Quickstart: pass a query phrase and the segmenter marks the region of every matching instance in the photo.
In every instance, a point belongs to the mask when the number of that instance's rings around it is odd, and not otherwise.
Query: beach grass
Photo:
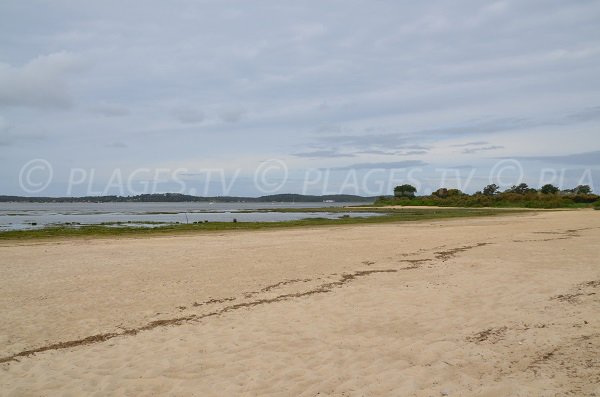
[[[78,226],[62,225],[30,230],[17,230],[0,232],[0,240],[20,240],[66,238],[131,237],[135,237],[186,234],[235,230],[264,230],[282,228],[350,225],[361,224],[369,224],[455,218],[485,216],[492,216],[520,212],[520,210],[477,209],[465,208],[463,209],[403,209],[373,210],[384,213],[386,215],[366,217],[345,217],[337,219],[319,218],[312,218],[299,220],[272,222],[211,222],[191,224],[172,224],[155,227],[144,227],[130,226],[116,227],[112,225],[82,225]],[[319,210],[330,212],[336,212],[328,208]],[[304,209],[304,211],[317,211],[320,209]],[[297,209],[289,209],[290,213]],[[348,207],[343,210],[348,211]]]

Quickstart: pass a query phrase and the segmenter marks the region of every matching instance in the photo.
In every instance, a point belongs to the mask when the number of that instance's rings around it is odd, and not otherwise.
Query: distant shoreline
[[[353,195],[335,194],[337,195],[314,195],[292,194],[280,194],[255,197],[235,196],[195,196],[176,193],[162,193],[158,194],[146,194],[130,196],[117,196],[113,195],[99,196],[65,197],[34,197],[22,196],[0,195],[0,202],[54,203],[95,203],[118,202],[204,202],[227,203],[246,202],[250,203],[271,202],[354,202],[361,203],[374,202],[379,196],[368,197]]]

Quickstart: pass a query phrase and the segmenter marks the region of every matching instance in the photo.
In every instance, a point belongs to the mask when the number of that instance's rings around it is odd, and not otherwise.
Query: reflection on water
[[[338,212],[313,212],[309,210],[301,212],[268,212],[280,208],[307,208],[340,207],[348,205],[357,205],[355,203],[167,203],[0,203],[0,231],[11,230],[43,228],[49,225],[86,225],[107,223],[118,226],[135,226],[154,227],[177,223],[212,222],[248,222],[271,222],[295,220],[310,218],[326,218],[333,219],[347,216],[356,217],[374,216],[381,215],[376,213]]]

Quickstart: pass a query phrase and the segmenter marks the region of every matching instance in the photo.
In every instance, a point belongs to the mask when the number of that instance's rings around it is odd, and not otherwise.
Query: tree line
[[[400,185],[395,187],[393,196],[381,196],[375,204],[386,205],[458,206],[467,207],[519,207],[542,208],[579,207],[593,206],[600,209],[600,196],[593,194],[592,189],[589,185],[579,185],[571,189],[562,190],[551,184],[546,184],[538,189],[532,188],[525,183],[521,183],[504,190],[495,184],[490,184],[473,194],[464,193],[458,189],[446,188],[440,188],[429,195],[417,196],[417,187],[407,184]]]

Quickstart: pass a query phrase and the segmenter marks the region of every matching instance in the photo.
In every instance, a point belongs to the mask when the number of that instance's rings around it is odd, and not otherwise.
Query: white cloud
[[[68,85],[69,78],[73,73],[81,71],[84,65],[80,58],[73,54],[65,52],[59,52],[37,57],[19,68],[0,61],[0,106],[17,106],[51,108],[60,108],[69,107],[72,103]]]

